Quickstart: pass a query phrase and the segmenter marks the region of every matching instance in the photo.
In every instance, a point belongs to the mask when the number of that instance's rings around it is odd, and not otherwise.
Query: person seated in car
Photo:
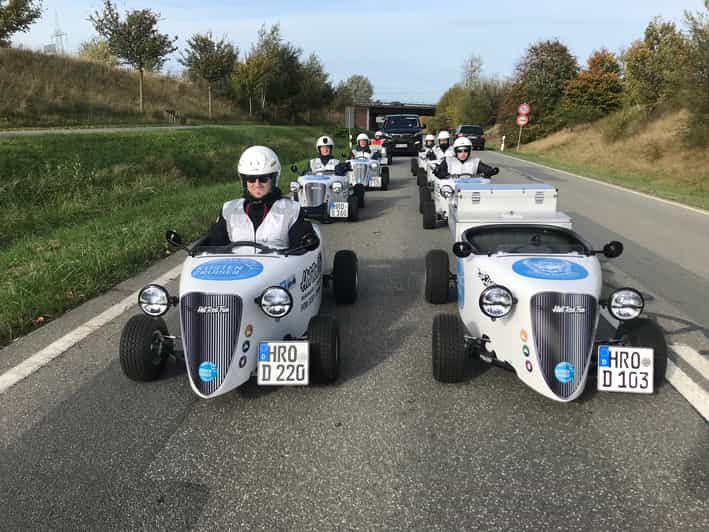
[[[427,134],[424,139],[424,144],[421,149],[419,153],[420,158],[424,159],[429,158],[429,154],[431,154],[435,147],[435,137],[431,134]]]
[[[303,171],[302,175],[332,173],[336,175],[345,175],[346,169],[346,165],[333,157],[334,143],[333,139],[325,135],[318,138],[316,142],[316,149],[319,156],[310,160],[307,168]]]
[[[431,160],[436,160],[441,161],[446,157],[454,155],[452,148],[450,146],[450,133],[447,131],[440,131],[437,138],[438,142],[438,145],[434,147],[434,148],[428,157]]]
[[[454,156],[448,156],[434,169],[434,174],[439,178],[444,179],[451,175],[469,174],[474,176],[481,175],[486,178],[490,178],[498,173],[500,169],[488,165],[484,163],[478,158],[470,156],[472,151],[472,142],[466,137],[459,137],[453,144]]]
[[[371,145],[382,146],[384,145],[384,135],[382,131],[377,131],[376,130],[375,135],[373,140],[372,138]]]
[[[351,158],[355,159],[356,158],[379,159],[381,157],[381,153],[377,151],[373,153],[369,146],[370,140],[367,134],[363,133],[358,135],[356,140],[357,144],[353,150],[352,149]]]
[[[211,225],[205,246],[225,246],[233,242],[245,241],[259,243],[274,249],[289,249],[301,246],[308,250],[317,249],[319,240],[310,222],[305,220],[304,213],[299,203],[283,196],[277,186],[281,171],[281,167],[278,157],[274,151],[264,146],[252,146],[244,151],[238,162],[237,171],[243,185],[243,197],[225,202],[215,223]]]

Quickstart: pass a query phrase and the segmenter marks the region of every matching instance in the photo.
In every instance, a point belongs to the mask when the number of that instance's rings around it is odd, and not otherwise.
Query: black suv
[[[478,125],[466,125],[460,124],[455,131],[455,139],[462,135],[467,137],[471,142],[474,149],[485,150],[485,135],[482,127]]]
[[[393,154],[400,153],[408,155],[416,155],[418,152],[418,147],[415,142],[421,142],[422,138],[422,126],[418,115],[410,114],[398,114],[394,115],[386,115],[381,129],[388,139]]]

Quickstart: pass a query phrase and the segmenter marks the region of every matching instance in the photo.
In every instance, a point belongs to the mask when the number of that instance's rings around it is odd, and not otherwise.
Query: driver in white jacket
[[[319,240],[310,222],[306,221],[299,202],[283,197],[277,186],[281,171],[281,167],[278,157],[270,148],[262,146],[254,146],[245,150],[239,160],[237,172],[243,183],[243,197],[225,202],[216,221],[210,228],[208,238],[204,245],[209,246],[225,246],[232,242],[256,242],[275,249],[284,249],[303,246],[307,249],[317,249]]]
[[[429,159],[441,161],[447,157],[454,157],[454,152],[450,145],[450,133],[447,131],[440,131],[437,137],[438,145],[433,148],[432,152],[433,153],[429,155]]]
[[[303,175],[312,174],[318,175],[323,174],[328,174],[345,175],[346,169],[345,165],[333,157],[334,143],[333,139],[329,136],[323,135],[316,140],[316,149],[318,153],[318,157],[310,160],[308,167],[303,173]]]
[[[453,144],[454,156],[448,156],[434,169],[434,173],[439,179],[444,179],[452,175],[457,176],[464,174],[469,174],[474,176],[479,174],[487,178],[490,178],[498,173],[500,169],[488,165],[482,162],[479,158],[471,157],[472,145],[471,141],[466,137],[459,137]]]

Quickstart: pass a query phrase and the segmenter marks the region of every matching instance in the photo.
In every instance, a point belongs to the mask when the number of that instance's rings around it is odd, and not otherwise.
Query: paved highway
[[[339,317],[344,348],[343,376],[331,387],[264,389],[248,386],[209,402],[194,398],[183,370],[174,366],[157,383],[139,384],[123,378],[116,356],[121,327],[137,309],[121,314],[0,395],[0,529],[88,529],[421,530],[477,529],[490,530],[709,530],[709,424],[672,385],[664,384],[654,396],[588,393],[578,402],[557,405],[520,384],[512,373],[490,367],[464,384],[442,385],[431,379],[430,335],[433,314],[456,309],[455,303],[435,308],[423,300],[424,255],[431,248],[450,249],[448,229],[423,231],[417,207],[419,193],[402,157],[393,168],[392,190],[370,194],[360,222],[323,226],[330,250],[352,248],[360,257],[360,299],[352,307],[336,307],[327,296],[323,310]],[[690,350],[672,359],[701,393],[708,387],[702,365],[709,356],[706,300],[709,279],[703,235],[709,234],[709,217],[487,152],[484,160],[500,165],[502,183],[538,178],[560,187],[561,208],[574,218],[576,228],[598,246],[615,237],[626,243],[626,255],[607,264],[608,284],[633,284],[652,296],[647,308],[667,329],[670,341]],[[0,376],[181,262],[178,254],[0,352]],[[177,327],[174,313],[167,324]]]

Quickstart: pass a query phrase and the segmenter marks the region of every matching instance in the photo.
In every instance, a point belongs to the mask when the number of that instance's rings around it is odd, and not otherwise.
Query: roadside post
[[[506,137],[504,134],[502,137],[500,152],[504,152],[505,145],[505,141]]]
[[[528,124],[529,120],[529,116],[528,116],[531,111],[531,106],[527,103],[523,103],[518,106],[518,115],[516,119],[516,124],[520,127],[519,131],[518,140],[516,151],[519,151],[520,146],[523,127]]]
[[[345,126],[348,130],[348,134],[349,148],[351,151],[352,147],[352,135],[351,131],[354,126],[355,117],[354,106],[345,106]]]

